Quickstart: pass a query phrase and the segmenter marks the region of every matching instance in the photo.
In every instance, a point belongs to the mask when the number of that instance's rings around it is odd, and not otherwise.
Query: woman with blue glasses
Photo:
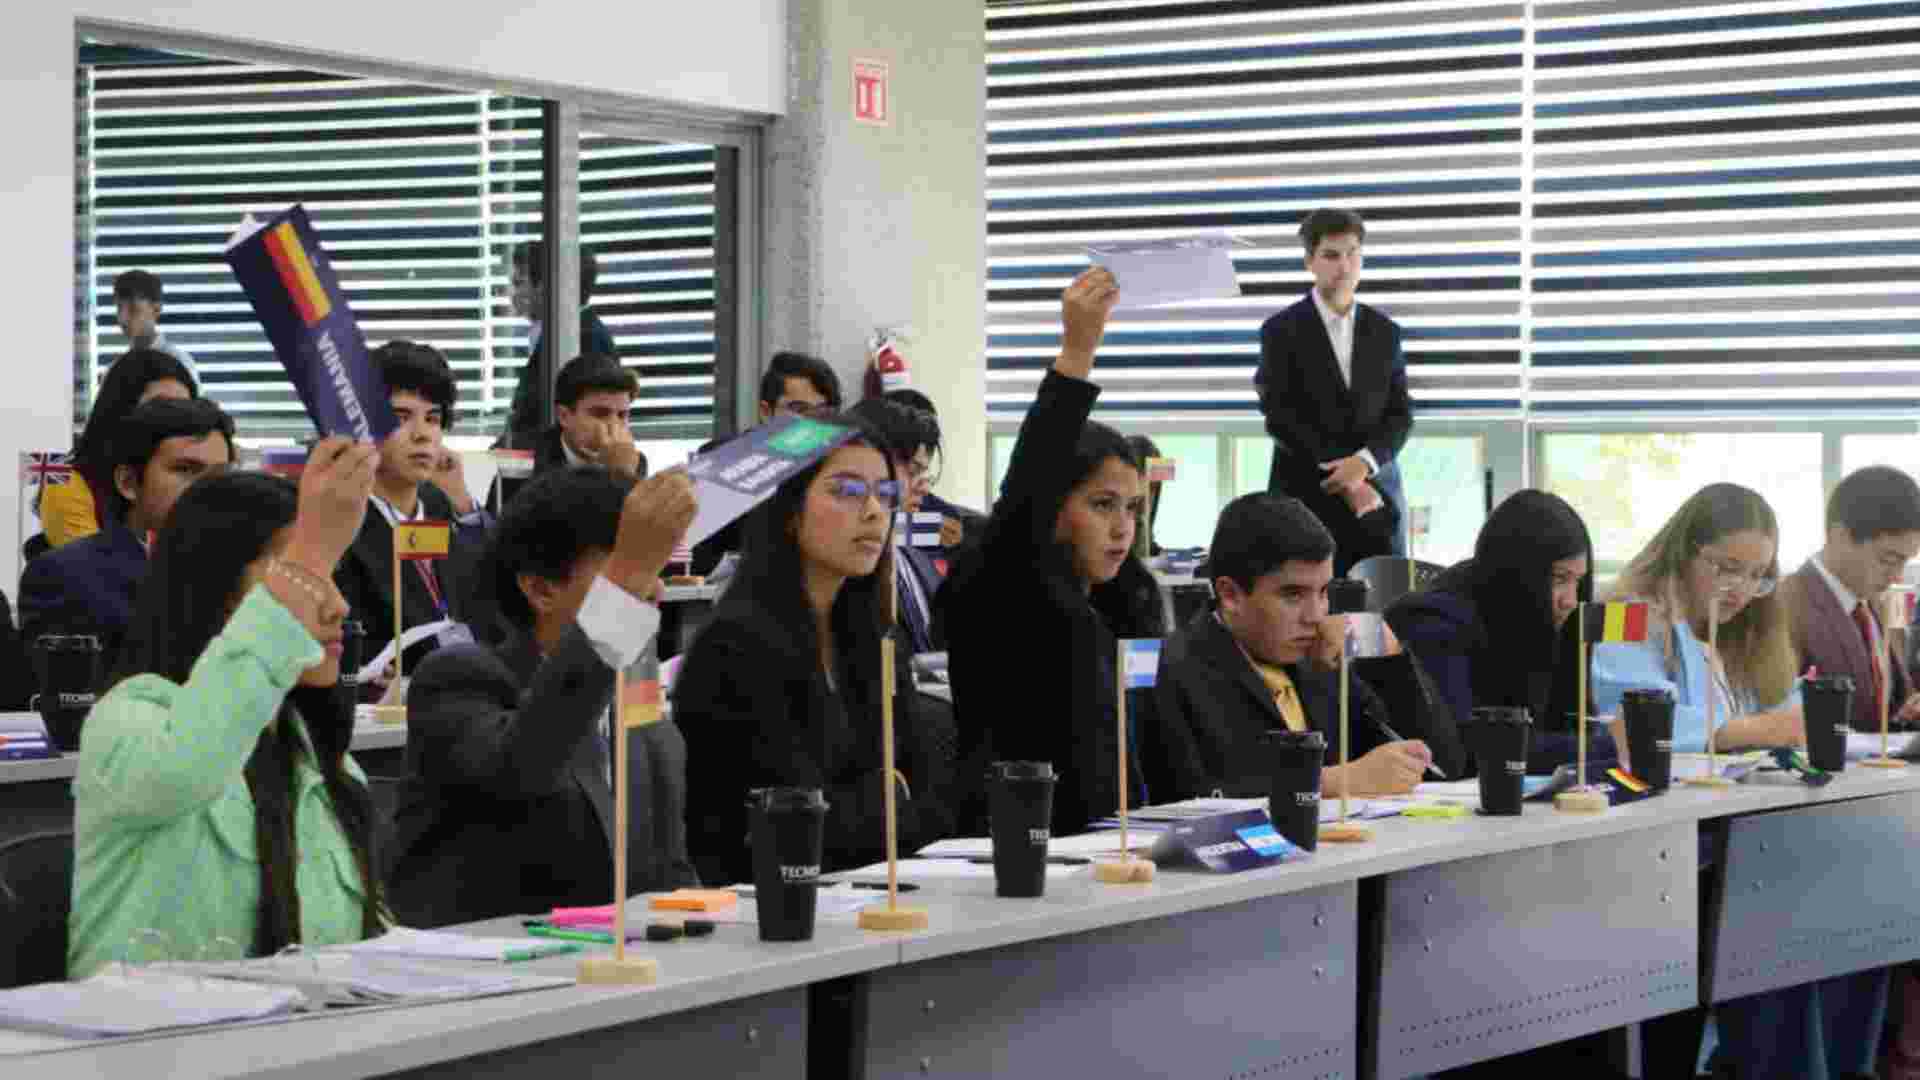
[[[891,529],[905,471],[900,457],[871,424],[849,413],[816,418],[855,431],[853,438],[785,483],[743,523],[743,562],[686,657],[673,692],[674,716],[688,744],[686,816],[689,851],[703,880],[715,884],[751,879],[745,804],[750,789],[772,786],[822,787],[828,802],[823,871],[847,869],[884,859],[884,782],[882,769],[880,640],[894,631]],[[946,791],[945,769],[917,723],[908,647],[896,647],[894,704],[896,761],[906,781],[897,794],[901,852],[909,852],[950,832],[951,813],[927,793]]]

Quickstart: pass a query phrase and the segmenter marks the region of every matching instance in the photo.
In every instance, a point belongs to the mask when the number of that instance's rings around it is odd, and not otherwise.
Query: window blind
[[[1522,400],[1524,7],[1514,3],[1337,3],[1201,1],[1180,3],[1096,2],[997,4],[987,9],[988,401],[990,415],[1019,414],[1058,348],[1058,293],[1086,262],[1083,245],[1225,229],[1248,244],[1234,257],[1243,295],[1237,299],[1119,314],[1109,329],[1099,366],[1104,411],[1141,415],[1254,415],[1260,323],[1305,295],[1310,283],[1296,229],[1307,212],[1326,205],[1355,208],[1369,223],[1360,296],[1403,325],[1413,397],[1421,412],[1513,414]]]
[[[370,346],[401,337],[433,344],[447,356],[460,382],[459,434],[494,434],[502,424],[529,350],[529,324],[510,311],[511,256],[515,246],[542,237],[543,151],[539,101],[89,44],[81,55],[77,189],[83,330],[76,359],[77,416],[83,416],[101,372],[128,346],[115,323],[111,283],[119,272],[140,266],[159,274],[166,285],[165,335],[193,354],[208,394],[228,409],[245,437],[282,438],[308,434],[311,426],[221,253],[244,213],[266,214],[302,201],[319,229]],[[711,431],[713,376],[713,150],[588,138],[582,143],[581,241],[600,258],[595,304],[644,386],[635,424],[642,437]]]
[[[614,336],[623,362],[640,376],[641,392],[632,414],[640,436],[711,435],[715,356],[715,261],[714,257],[715,153],[711,146],[659,144],[587,135],[581,143],[581,242],[595,254],[600,272],[591,304]]]
[[[1920,37],[1920,3],[1720,3],[1612,1],[1536,3],[1531,396],[1539,411],[1819,414],[1910,410],[1919,404],[1920,244],[1920,78],[1911,55]]]

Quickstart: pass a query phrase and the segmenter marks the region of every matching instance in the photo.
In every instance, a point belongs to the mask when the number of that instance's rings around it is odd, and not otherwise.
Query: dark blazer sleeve
[[[1207,713],[1212,695],[1207,692],[1204,673],[1195,670],[1192,660],[1162,671],[1154,689],[1155,706],[1151,727],[1142,734],[1143,768],[1155,802],[1168,802],[1210,795],[1225,782],[1208,770],[1200,745],[1199,728],[1212,723]]]
[[[647,791],[652,803],[651,824],[654,842],[652,848],[661,860],[665,887],[698,886],[701,882],[688,851],[686,831],[686,743],[683,733],[670,717],[631,731],[628,738],[638,738],[645,746],[645,758],[649,770]]]
[[[1394,631],[1403,643],[1403,648],[1418,662],[1423,673],[1430,677],[1432,689],[1437,694],[1439,710],[1451,717],[1456,733],[1464,726],[1470,717],[1474,699],[1470,656],[1458,644],[1456,627],[1443,620],[1414,617],[1389,620]]]
[[[1390,352],[1387,369],[1389,382],[1386,391],[1386,399],[1380,419],[1374,430],[1365,435],[1365,445],[1382,469],[1397,457],[1409,437],[1412,425],[1412,412],[1401,329],[1392,319],[1379,316],[1387,331]]]
[[[933,742],[921,720],[920,697],[912,681],[910,649],[897,644],[894,705],[896,761],[909,782],[910,792],[898,793],[899,850],[903,858],[923,846],[953,834],[957,809],[947,801],[947,794],[953,791],[952,764]],[[884,844],[884,804],[880,820]]]
[[[1319,422],[1310,415],[1313,399],[1306,391],[1299,355],[1298,332],[1294,309],[1290,308],[1266,320],[1261,329],[1261,358],[1254,380],[1268,432],[1278,443],[1278,448],[1309,463],[1318,463],[1331,457],[1322,439]]]
[[[1010,458],[1000,501],[993,514],[1006,522],[997,533],[1001,550],[987,550],[989,563],[1005,558],[1022,559],[1022,566],[1030,565],[1034,550],[1052,542],[1054,513],[1071,486],[1072,454],[1100,392],[1098,385],[1048,371],[1020,429]]]
[[[48,557],[40,557],[28,563],[20,584],[20,637],[29,642],[44,634],[74,632],[85,620],[84,603],[76,583],[68,580],[63,561]]]
[[[583,632],[572,626],[553,655],[540,664],[523,695],[503,663],[482,646],[463,645],[437,651],[422,664],[409,690],[409,738],[412,769],[423,779],[445,787],[505,799],[526,799],[563,791],[570,782],[569,765],[582,741],[594,738],[611,699],[615,673],[599,659]]]
[[[1467,755],[1453,712],[1436,688],[1421,663],[1411,652],[1404,651],[1395,656],[1357,661],[1353,666],[1354,674],[1368,686],[1383,710],[1382,717],[1401,737],[1424,741],[1433,753],[1435,764],[1450,778],[1458,778],[1466,768]]]

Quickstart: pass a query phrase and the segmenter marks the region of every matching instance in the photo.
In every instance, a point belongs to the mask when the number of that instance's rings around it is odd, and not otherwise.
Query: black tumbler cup
[[[1801,683],[1808,759],[1815,768],[1830,772],[1844,771],[1847,736],[1852,728],[1853,699],[1856,689],[1853,679],[1845,675],[1829,675],[1805,679]]]
[[[95,702],[101,676],[102,648],[98,638],[90,635],[42,635],[32,642],[32,657],[39,686],[38,707],[53,747],[62,752],[78,752],[82,723]]]
[[[1486,815],[1513,816],[1521,815],[1526,763],[1532,725],[1527,709],[1514,707],[1486,707],[1473,710],[1466,737],[1477,758],[1482,809]]]
[[[1326,744],[1324,737],[1317,731],[1296,732],[1276,728],[1265,733],[1270,775],[1269,814],[1275,829],[1289,842],[1304,851],[1314,851],[1317,847],[1320,795]]]
[[[1675,700],[1670,691],[1657,688],[1640,688],[1626,690],[1621,697],[1620,713],[1626,732],[1628,754],[1631,773],[1655,791],[1664,791],[1670,788]]]
[[[762,941],[806,941],[813,937],[816,909],[816,892],[823,859],[824,821],[828,805],[819,788],[761,788],[750,792],[747,806],[753,858],[755,895],[760,935]]]
[[[1035,898],[1044,895],[1053,793],[1057,779],[1050,762],[1006,761],[992,763],[988,772],[993,862],[997,896]]]

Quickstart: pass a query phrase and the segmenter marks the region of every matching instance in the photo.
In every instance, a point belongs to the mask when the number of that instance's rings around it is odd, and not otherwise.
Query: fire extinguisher
[[[869,362],[864,380],[864,397],[878,397],[888,391],[906,388],[912,384],[905,350],[909,339],[907,331],[897,328],[880,327],[875,330],[869,340],[868,353]]]

